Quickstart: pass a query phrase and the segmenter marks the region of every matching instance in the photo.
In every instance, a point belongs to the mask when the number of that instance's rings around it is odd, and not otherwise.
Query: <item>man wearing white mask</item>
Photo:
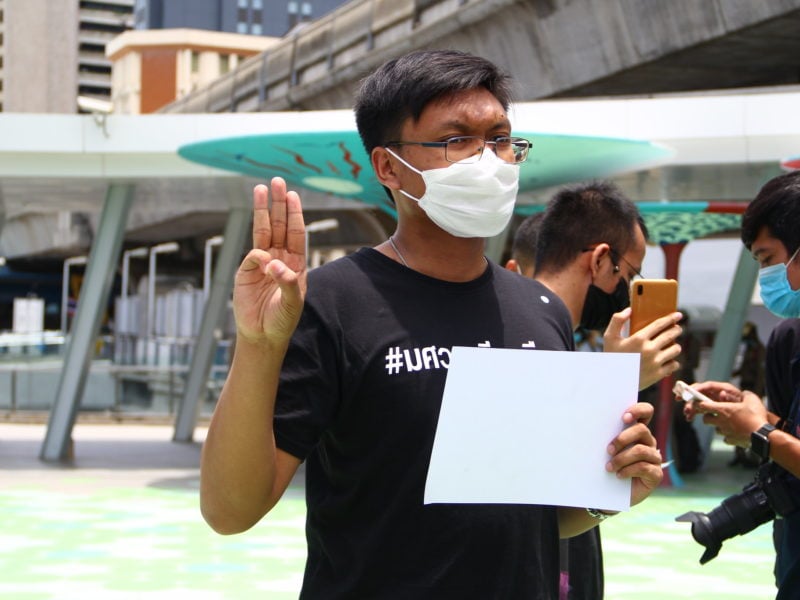
[[[570,316],[559,299],[538,283],[508,272],[484,258],[484,238],[503,231],[513,211],[520,162],[526,158],[530,142],[511,135],[509,79],[483,58],[452,51],[420,51],[387,62],[364,81],[356,98],[356,122],[376,175],[396,204],[399,225],[388,241],[326,264],[306,275],[301,200],[279,177],[254,190],[253,248],[237,271],[233,300],[237,329],[236,352],[204,445],[201,475],[201,507],[208,524],[221,533],[238,533],[254,525],[278,502],[301,463],[305,462],[308,554],[301,598],[530,598],[550,600],[558,595],[558,540],[595,527],[603,515],[581,508],[520,505],[423,505],[424,486],[452,346],[480,346],[565,350],[572,347]],[[635,404],[619,418],[626,428],[609,444],[606,470],[632,482],[631,504],[642,502],[661,481],[660,455],[645,423],[653,416],[650,406]],[[541,448],[558,461],[559,448]],[[486,411],[493,410],[493,398],[486,398]]]
[[[796,599],[800,590],[800,355],[793,349],[792,354],[782,357],[792,381],[793,393],[790,404],[776,402],[777,398],[770,397],[770,411],[757,395],[750,391],[741,391],[727,382],[704,382],[692,386],[715,400],[689,404],[683,409],[688,418],[702,413],[704,422],[714,426],[729,444],[751,449],[763,460],[778,467],[775,477],[787,494],[794,509],[783,510],[781,522],[783,533],[777,548],[776,578],[779,589],[778,599]],[[800,170],[776,177],[765,184],[747,208],[742,219],[742,241],[760,265],[759,277],[760,291],[765,307],[780,318],[800,317]],[[796,349],[796,345],[788,344],[785,348]],[[773,353],[769,357],[774,360],[778,357]]]

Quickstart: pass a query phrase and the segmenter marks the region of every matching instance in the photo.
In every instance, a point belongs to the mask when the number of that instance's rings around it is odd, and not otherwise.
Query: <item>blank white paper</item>
[[[638,400],[639,354],[453,347],[428,474],[424,498],[424,503],[513,503],[584,507],[620,511],[630,509],[630,480],[621,480],[605,470],[608,444],[623,430],[622,414]]]

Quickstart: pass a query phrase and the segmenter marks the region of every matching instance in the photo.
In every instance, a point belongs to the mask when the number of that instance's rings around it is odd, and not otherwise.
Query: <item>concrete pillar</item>
[[[130,184],[112,184],[108,188],[96,238],[92,246],[72,328],[67,340],[62,368],[55,399],[51,410],[45,439],[41,449],[40,458],[45,461],[57,461],[71,458],[70,440],[79,404],[85,389],[86,380],[94,353],[94,345],[99,332],[104,309],[107,304],[124,237],[124,230],[133,200],[134,185]]]
[[[747,316],[758,273],[758,263],[754,260],[746,247],[742,246],[734,277],[720,325],[716,334],[708,368],[705,379],[709,380],[726,381],[730,379],[741,338],[742,328]],[[699,433],[702,437],[700,443],[707,455],[711,445],[715,429],[706,426]]]
[[[220,327],[225,314],[234,279],[251,226],[252,207],[242,190],[240,180],[234,179],[228,183],[228,187],[231,206],[224,234],[224,238],[213,273],[208,297],[205,302],[201,324],[194,348],[183,396],[179,405],[175,426],[173,440],[180,442],[191,442],[217,344],[216,330]]]

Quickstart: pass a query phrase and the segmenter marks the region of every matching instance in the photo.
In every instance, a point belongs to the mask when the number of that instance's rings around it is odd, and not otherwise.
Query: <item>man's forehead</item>
[[[777,238],[772,236],[768,230],[762,228],[762,230],[753,242],[750,249],[753,257],[757,259],[762,257],[766,254],[773,253],[777,251],[785,250],[783,243]]]

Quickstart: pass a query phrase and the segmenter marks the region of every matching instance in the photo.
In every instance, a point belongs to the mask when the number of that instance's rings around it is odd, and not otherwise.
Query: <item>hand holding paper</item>
[[[663,470],[661,466],[661,456],[654,437],[647,426],[653,415],[654,410],[652,405],[645,403],[637,403],[628,409],[623,416],[623,422],[628,425],[610,445],[609,450],[613,455],[606,469],[617,473],[618,478],[631,479],[631,506],[636,505],[650,495],[660,484],[663,478]]]
[[[454,347],[425,489],[425,503],[524,503],[625,510],[644,499],[661,481],[660,455],[646,424],[652,416],[652,406],[633,403],[637,399],[639,360],[635,354],[561,352]]]

